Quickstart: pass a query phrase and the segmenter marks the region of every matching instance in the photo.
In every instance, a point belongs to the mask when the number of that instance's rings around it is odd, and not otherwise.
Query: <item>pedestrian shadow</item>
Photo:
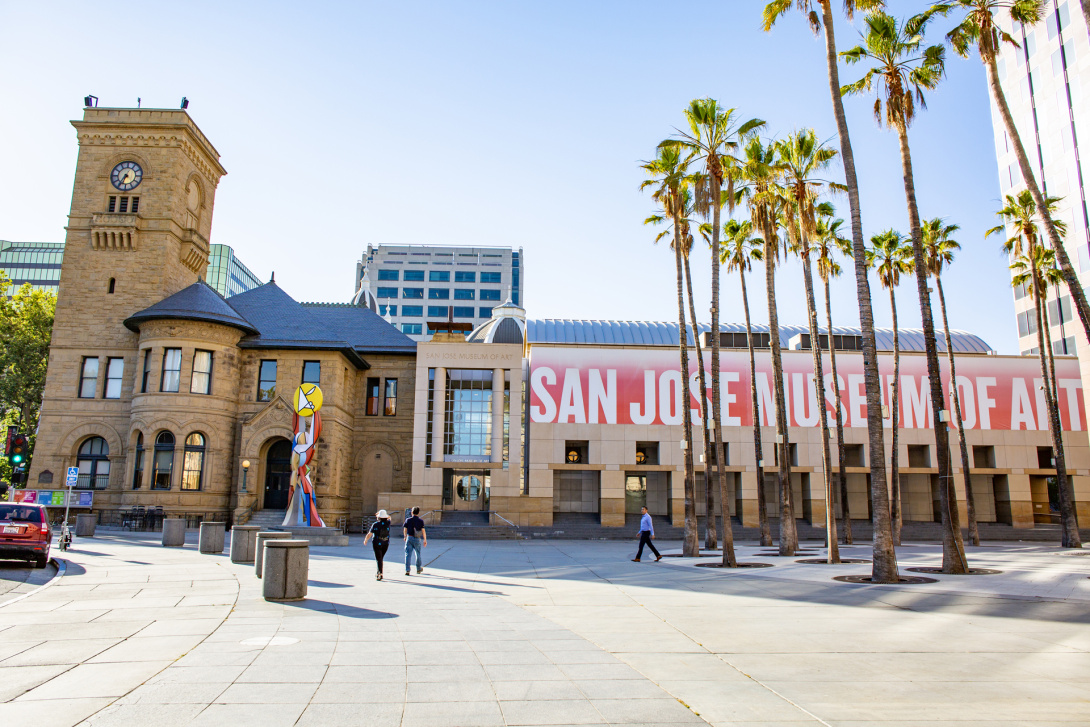
[[[454,586],[446,586],[419,580],[413,581],[402,581],[413,586],[476,594],[506,596],[507,594],[500,591],[471,589]]]
[[[308,580],[309,585],[322,588],[347,588],[351,587],[350,585],[316,580]]]
[[[374,620],[398,618],[399,614],[326,601],[308,598],[302,601],[283,603],[286,606],[304,610],[330,612],[348,618]]]

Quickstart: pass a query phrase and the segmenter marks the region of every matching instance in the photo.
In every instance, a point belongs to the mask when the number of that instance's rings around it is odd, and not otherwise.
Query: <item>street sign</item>
[[[66,487],[75,487],[77,483],[79,471],[78,467],[68,467],[66,473]]]

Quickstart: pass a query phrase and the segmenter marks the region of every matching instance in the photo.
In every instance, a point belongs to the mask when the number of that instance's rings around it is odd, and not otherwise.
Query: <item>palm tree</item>
[[[825,202],[818,206],[819,216],[814,238],[814,249],[817,256],[817,268],[824,285],[824,298],[828,332],[831,375],[833,384],[838,450],[838,474],[844,544],[852,544],[853,540],[847,488],[842,404],[836,362],[836,349],[833,343],[833,327],[831,314],[830,287],[831,278],[839,276],[843,270],[835,257],[837,252],[847,256],[851,256],[851,241],[842,237],[840,231],[844,223],[843,219],[833,219],[834,209],[830,203]]]
[[[767,32],[793,5],[805,14],[814,33],[824,31],[827,74],[839,141],[849,202],[852,238],[851,254],[854,264],[857,298],[862,336],[864,377],[867,405],[870,411],[880,411],[881,395],[870,286],[867,269],[857,173],[841,92],[833,17],[832,0],[773,0],[764,8],[764,28]],[[874,462],[884,463],[884,435],[882,421],[868,417],[868,447],[872,464],[871,481],[871,495],[873,515],[872,566],[872,581],[885,583],[898,582],[899,576],[888,516],[888,499],[884,466],[875,467]],[[883,7],[883,0],[844,0],[844,12],[850,21],[856,9],[868,11]]]
[[[792,218],[788,228],[793,250],[802,259],[807,305],[807,309],[817,395],[816,403],[819,413],[822,442],[822,467],[825,480],[826,530],[828,545],[828,563],[840,563],[834,507],[834,489],[830,462],[829,431],[823,387],[824,378],[820,340],[811,266],[811,240],[816,232],[818,217],[817,204],[820,196],[834,190],[842,190],[844,186],[818,177],[819,173],[830,165],[837,152],[821,143],[811,128],[794,133],[786,139],[776,144],[778,158],[784,169],[785,181],[786,211]]]
[[[780,257],[779,223],[787,201],[782,183],[785,169],[777,159],[774,143],[764,144],[760,138],[752,138],[746,145],[739,167],[740,190],[749,206],[753,228],[760,232],[763,242],[772,368],[776,415],[780,518],[779,555],[792,556],[798,548],[797,531],[795,522],[790,472],[788,419],[783,379],[782,357],[775,289],[775,270]]]
[[[752,421],[757,483],[757,504],[761,546],[771,546],[772,542],[767,513],[760,420],[758,413],[759,406],[757,389],[754,344],[747,294],[746,275],[752,268],[752,263],[763,259],[764,240],[752,236],[752,222],[730,219],[723,226],[724,242],[721,243],[720,254],[722,262],[726,264],[728,273],[738,271],[743,301],[749,359],[752,409]]]
[[[1040,332],[1042,302],[1044,298],[1041,292],[1040,274],[1032,274],[1038,261],[1045,259],[1036,255],[1035,250],[1041,247],[1040,236],[1036,221],[1038,210],[1030,190],[1023,190],[1016,195],[1006,195],[1006,206],[996,214],[1013,230],[1004,245],[1004,251],[1025,263],[1015,277],[1014,285],[1029,282],[1033,285],[1031,290],[1038,317],[1038,339],[1042,357],[1048,355],[1044,350],[1044,333]],[[1081,548],[1081,537],[1079,532],[1073,490],[1066,474],[1066,466],[1062,448],[1062,436],[1054,386],[1050,384],[1049,376],[1042,358],[1043,383],[1049,415],[1049,423],[1056,463],[1062,533],[1061,546],[1071,548]],[[1061,198],[1048,196],[1046,202],[1048,214],[1053,214]],[[986,235],[1003,234],[1006,230],[1002,224],[987,231]],[[1057,222],[1061,234],[1066,234],[1066,224]],[[1020,277],[1022,273],[1030,273],[1028,278]]]
[[[955,251],[960,249],[960,244],[950,237],[960,229],[958,225],[952,224],[948,225],[940,218],[923,221],[922,232],[929,274],[935,279],[942,317],[945,342],[950,372],[951,397],[954,409],[956,427],[958,434],[962,471],[966,497],[968,530],[971,544],[978,547],[980,539],[976,515],[974,494],[972,488],[970,463],[963,423],[960,395],[958,391],[954,356],[941,277],[942,270],[952,263]]]
[[[693,437],[690,410],[691,397],[688,383],[689,373],[688,350],[685,317],[682,221],[685,191],[691,186],[692,179],[685,172],[689,160],[684,158],[678,149],[668,148],[659,148],[655,159],[643,163],[641,167],[650,177],[641,184],[640,189],[653,188],[652,197],[672,220],[675,243],[674,248],[676,268],[678,313],[679,317],[679,348],[682,392],[682,411],[685,447],[684,462],[684,494],[685,524],[683,546],[683,554],[688,557],[699,556],[698,530],[695,509],[695,491],[693,457]]]
[[[889,411],[892,419],[891,495],[892,499],[891,517],[894,545],[900,545],[902,522],[902,501],[899,478],[899,462],[898,435],[900,424],[899,384],[900,380],[899,366],[900,360],[898,317],[895,296],[896,287],[900,284],[900,276],[911,272],[911,250],[902,234],[891,229],[871,237],[871,248],[868,252],[868,261],[875,268],[882,286],[889,291],[892,318],[894,357],[893,384]]]
[[[1018,42],[996,25],[995,18],[998,13],[1005,11],[1015,25],[1033,26],[1040,22],[1051,3],[1044,0],[952,0],[935,4],[931,11],[945,14],[957,9],[963,10],[965,15],[960,24],[945,36],[956,53],[966,58],[975,45],[985,68],[989,89],[1015,153],[1022,178],[1038,210],[1046,210],[1040,213],[1048,241],[1054,253],[1085,332],[1090,338],[1090,309],[1085,292],[1071,263],[1063,244],[1063,234],[1035,178],[1033,168],[1022,141],[999,80],[997,65],[997,58],[1002,42],[1018,48]],[[1090,0],[1081,0],[1084,14],[1088,12]]]
[[[692,162],[704,167],[697,186],[696,211],[706,219],[710,216],[712,280],[711,329],[712,410],[715,414],[714,434],[716,471],[724,510],[723,518],[724,538],[733,553],[733,534],[728,532],[730,525],[729,512],[726,508],[727,497],[726,474],[721,462],[722,434],[720,421],[721,399],[719,367],[720,351],[719,312],[719,249],[720,215],[724,200],[723,189],[726,180],[728,188],[725,196],[732,213],[734,204],[733,183],[735,178],[727,172],[731,167],[731,153],[740,142],[765,125],[763,120],[753,119],[738,123],[735,109],[724,109],[714,98],[694,99],[685,111],[689,129],[678,133],[677,137],[662,143],[683,146],[693,154]],[[714,513],[709,503],[708,532],[714,548]],[[708,489],[708,502],[712,503],[712,493]],[[704,465],[707,472],[710,461]]]
[[[877,86],[878,94],[874,106],[876,119],[897,132],[900,149],[905,194],[921,315],[933,416],[939,475],[943,530],[943,573],[963,574],[968,570],[950,471],[948,432],[942,415],[944,400],[938,362],[936,339],[927,282],[927,271],[907,132],[916,115],[916,104],[926,109],[924,91],[934,89],[944,74],[944,46],[936,45],[923,48],[923,32],[933,14],[925,13],[900,22],[882,11],[866,16],[864,43],[841,54],[850,65],[869,60],[870,67],[861,79],[842,88],[843,95],[861,94]]]

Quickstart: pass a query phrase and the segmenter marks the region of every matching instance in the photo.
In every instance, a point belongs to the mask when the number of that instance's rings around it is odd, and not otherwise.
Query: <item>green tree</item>
[[[695,210],[706,219],[710,218],[712,279],[711,286],[711,330],[712,410],[715,418],[714,435],[716,474],[724,509],[723,524],[725,542],[729,541],[733,560],[733,534],[728,531],[730,524],[729,513],[726,507],[727,497],[726,472],[721,463],[722,433],[719,418],[721,410],[719,316],[719,238],[721,209],[725,200],[733,213],[734,199],[732,153],[740,143],[764,126],[764,121],[755,118],[739,122],[735,109],[724,109],[714,98],[692,100],[685,112],[688,128],[663,144],[681,145],[692,153],[692,163],[702,166],[698,179]],[[709,504],[708,539],[714,548],[714,518]],[[706,397],[702,395],[701,400],[704,409]],[[708,503],[713,501],[708,489]],[[711,461],[705,463],[706,471]]]
[[[750,379],[753,435],[757,483],[757,504],[761,546],[772,546],[772,541],[768,519],[763,464],[763,451],[759,413],[759,405],[756,379],[755,350],[748,300],[746,273],[751,271],[753,262],[763,260],[764,240],[753,236],[752,222],[730,219],[723,226],[723,238],[720,249],[721,260],[727,267],[727,272],[738,272],[742,295],[750,369]]]
[[[1050,379],[1047,361],[1051,353],[1051,344],[1045,349],[1045,336],[1050,337],[1050,332],[1041,330],[1046,287],[1039,270],[1041,264],[1050,260],[1040,252],[1042,247],[1037,223],[1038,209],[1030,190],[1023,190],[1016,195],[1006,195],[1006,205],[997,214],[1005,223],[988,230],[986,235],[1003,234],[1010,228],[1003,250],[1015,258],[1013,286],[1029,283],[1036,311],[1043,384],[1056,465],[1061,525],[1061,546],[1068,548],[1081,548],[1082,544],[1078,526],[1073,487],[1067,475],[1059,413],[1055,395],[1054,374]],[[1060,197],[1049,197],[1045,200],[1049,214],[1054,214]],[[1061,234],[1066,234],[1066,227],[1062,221],[1056,223]]]
[[[967,442],[964,430],[960,396],[958,391],[954,356],[941,275],[944,268],[952,264],[955,251],[960,250],[960,244],[951,238],[960,229],[958,225],[945,223],[940,217],[922,222],[922,232],[929,274],[934,277],[940,304],[948,363],[950,368],[950,388],[955,417],[955,424],[958,435],[963,479],[966,495],[968,532],[971,544],[977,547],[980,543]]]
[[[650,177],[641,184],[640,189],[652,189],[652,198],[662,207],[663,211],[672,221],[675,240],[674,251],[675,255],[679,322],[679,350],[682,392],[682,412],[685,448],[684,461],[684,497],[685,519],[683,554],[689,557],[699,556],[698,531],[695,508],[695,495],[692,422],[690,412],[689,368],[685,308],[682,218],[684,214],[684,193],[692,185],[692,178],[686,172],[688,161],[677,148],[660,147],[655,159],[643,163],[641,167]]]
[[[836,361],[836,348],[833,344],[833,325],[831,313],[830,290],[831,279],[840,275],[843,270],[836,258],[837,252],[849,258],[852,254],[851,241],[842,236],[841,229],[844,223],[843,219],[832,219],[835,213],[831,203],[825,202],[819,205],[819,214],[814,239],[814,248],[817,258],[816,265],[824,286],[824,300],[830,344],[829,349],[831,374],[837,430],[839,499],[841,504],[843,539],[845,544],[852,544],[853,540],[847,487],[842,403]]]
[[[861,79],[842,88],[843,95],[863,94],[877,88],[874,109],[876,120],[895,131],[898,139],[920,308],[933,416],[939,475],[943,533],[943,573],[959,574],[968,572],[950,469],[948,431],[941,414],[944,404],[933,318],[927,282],[927,273],[907,129],[916,117],[917,107],[926,108],[924,92],[935,88],[943,77],[945,49],[942,45],[923,46],[925,27],[934,14],[925,13],[901,22],[882,11],[867,15],[864,22],[863,43],[841,54],[849,64],[867,62],[870,67]]]
[[[1026,151],[999,79],[997,61],[1002,42],[1018,49],[1018,42],[995,23],[996,16],[1004,12],[1015,25],[1023,25],[1029,28],[1039,23],[1051,7],[1051,3],[1044,0],[954,0],[933,4],[932,11],[947,14],[959,9],[964,13],[961,22],[945,36],[952,47],[961,57],[967,57],[975,46],[985,68],[989,91],[998,111],[1008,138],[1013,148],[1022,178],[1040,214],[1046,237],[1055,255],[1085,333],[1090,337],[1090,307],[1083,287],[1063,245],[1063,233],[1049,209],[1046,199],[1034,175],[1034,170]],[[1082,7],[1086,14],[1090,0],[1083,0]]]
[[[819,174],[829,166],[837,154],[835,150],[820,143],[812,128],[796,132],[776,145],[778,158],[784,169],[784,188],[788,202],[785,209],[792,219],[788,227],[792,251],[802,259],[816,396],[814,403],[819,414],[822,443],[822,469],[825,480],[826,530],[828,545],[828,563],[839,563],[834,500],[834,488],[829,445],[830,437],[823,385],[824,379],[821,342],[816,308],[811,263],[811,242],[817,231],[819,198],[835,190],[843,190],[843,185],[821,178]]]
[[[864,382],[868,409],[873,412],[881,409],[881,396],[871,294],[866,262],[858,180],[842,96],[831,0],[773,0],[764,8],[764,29],[768,32],[777,21],[794,6],[804,14],[815,34],[820,31],[824,33],[827,76],[840,146],[849,203],[852,239],[851,256],[853,260],[863,349]],[[872,581],[888,583],[899,581],[899,576],[890,527],[888,496],[884,467],[873,467],[874,462],[884,462],[884,433],[881,421],[868,417],[868,448],[871,455],[871,491],[873,534],[872,545]],[[853,19],[855,10],[870,11],[884,6],[883,0],[843,0],[843,10],[849,20]]]
[[[900,284],[900,275],[912,272],[911,250],[902,234],[891,229],[871,237],[871,247],[868,251],[868,261],[875,270],[883,287],[889,291],[892,320],[894,356],[893,385],[890,397],[890,416],[892,420],[891,488],[892,492],[891,520],[894,545],[900,545],[902,524],[902,500],[899,478],[899,455],[898,446],[900,422],[899,390],[900,386],[900,358],[898,317],[895,296],[896,287]]]

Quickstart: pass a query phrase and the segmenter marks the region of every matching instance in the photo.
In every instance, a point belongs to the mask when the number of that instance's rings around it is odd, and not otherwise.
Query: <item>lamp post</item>
[[[241,490],[242,495],[247,493],[246,482],[247,475],[250,464],[250,460],[245,460],[242,462],[243,474]]]

